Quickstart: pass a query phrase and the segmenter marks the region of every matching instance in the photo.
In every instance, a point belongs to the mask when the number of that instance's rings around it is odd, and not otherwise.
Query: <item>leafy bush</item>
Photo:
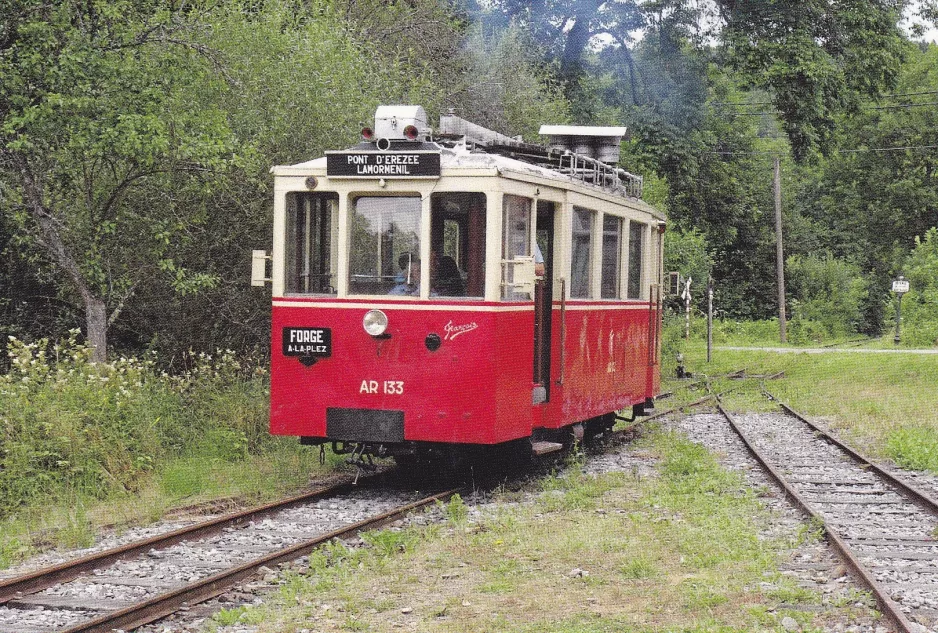
[[[938,345],[938,228],[931,228],[925,233],[924,238],[916,237],[916,244],[904,267],[904,272],[910,283],[910,291],[902,298],[902,342],[909,345],[922,346],[931,346]]]
[[[789,291],[793,297],[790,303],[792,316],[792,332],[795,337],[805,342],[822,340],[829,337],[843,337],[856,332],[862,318],[861,306],[868,293],[867,285],[857,266],[836,258],[829,254],[821,255],[793,255],[786,260]]]
[[[152,359],[120,358],[108,363],[91,363],[91,349],[77,342],[78,330],[73,331],[68,340],[51,346],[45,339],[29,345],[10,336],[8,344],[10,372],[0,377],[0,517],[21,506],[47,499],[61,500],[74,495],[105,498],[113,494],[138,490],[143,478],[166,456],[204,453],[207,442],[219,459],[237,459],[259,448],[267,432],[266,381],[262,372],[245,371],[229,352],[216,358],[201,354],[187,372],[173,376],[157,370]]]

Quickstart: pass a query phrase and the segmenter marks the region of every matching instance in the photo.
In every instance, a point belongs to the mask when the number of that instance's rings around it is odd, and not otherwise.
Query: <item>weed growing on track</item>
[[[896,429],[888,437],[886,443],[886,453],[901,466],[906,468],[932,471],[938,474],[938,428],[917,426]]]
[[[336,542],[313,554],[306,573],[288,576],[271,605],[239,612],[228,611],[214,618],[215,626],[249,618],[261,633],[418,630],[427,632],[580,633],[631,631],[732,632],[778,629],[782,617],[792,614],[809,631],[812,615],[790,610],[775,612],[779,602],[819,604],[822,596],[802,589],[774,572],[777,560],[799,536],[792,533],[783,542],[760,538],[759,531],[769,516],[738,475],[723,470],[707,452],[675,433],[657,433],[645,441],[643,452],[658,456],[659,477],[628,473],[586,474],[576,460],[562,472],[530,484],[526,492],[505,494],[498,504],[474,509],[457,500],[436,508],[443,520],[429,526],[392,529],[367,536],[363,547],[349,547]]]

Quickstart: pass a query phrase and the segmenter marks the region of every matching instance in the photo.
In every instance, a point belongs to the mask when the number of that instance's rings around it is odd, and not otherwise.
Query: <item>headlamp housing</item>
[[[367,312],[363,319],[363,327],[366,333],[372,336],[380,336],[384,334],[388,325],[388,319],[386,315],[383,311],[376,309],[372,309]]]

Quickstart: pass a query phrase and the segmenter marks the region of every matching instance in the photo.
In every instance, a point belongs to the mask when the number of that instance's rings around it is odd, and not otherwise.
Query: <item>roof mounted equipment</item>
[[[374,136],[377,140],[378,149],[387,149],[390,145],[390,141],[419,141],[426,140],[430,135],[431,131],[428,125],[426,113],[422,106],[402,105],[378,106],[375,116]]]
[[[582,156],[594,159],[609,165],[616,165],[619,161],[619,146],[627,131],[627,127],[572,126],[566,125],[542,125],[538,134],[550,137],[550,147],[566,150]]]

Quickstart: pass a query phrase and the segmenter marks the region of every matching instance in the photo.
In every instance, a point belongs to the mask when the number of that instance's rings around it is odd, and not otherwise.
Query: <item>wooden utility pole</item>
[[[708,276],[707,289],[708,304],[707,315],[707,363],[710,363],[712,359],[713,331],[713,305],[714,281],[712,276]]]
[[[783,343],[787,342],[784,266],[782,227],[780,163],[779,157],[775,157],[774,164],[774,188],[776,241],[777,275],[780,340]]]

